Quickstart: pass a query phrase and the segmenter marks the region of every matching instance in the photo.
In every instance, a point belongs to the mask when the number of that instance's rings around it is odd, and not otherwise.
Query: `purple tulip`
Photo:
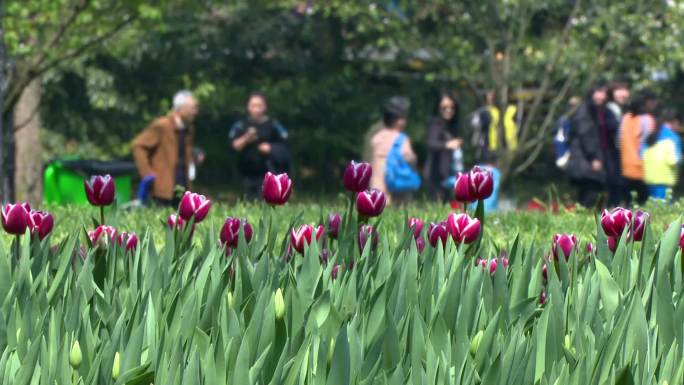
[[[348,191],[358,193],[368,189],[372,173],[372,169],[371,165],[365,162],[359,162],[351,161],[347,166],[344,172],[343,179],[344,186]]]
[[[92,246],[96,246],[100,245],[106,247],[111,243],[115,241],[116,239],[117,230],[113,226],[101,225],[94,230],[88,232],[89,239]]]
[[[469,171],[469,192],[471,197],[475,200],[483,200],[490,197],[493,191],[493,175],[489,170],[476,166]]]
[[[371,240],[371,245],[370,247],[371,251],[375,251],[377,249],[378,241],[378,235],[374,228],[370,225],[365,224],[361,226],[359,230],[358,237],[358,244],[360,252],[362,253],[369,239]]]
[[[290,234],[290,243],[297,252],[303,254],[305,249],[305,245],[310,245],[311,243],[314,230],[313,226],[306,224],[300,226],[296,230],[293,228]]]
[[[292,182],[287,173],[275,175],[270,172],[267,172],[264,177],[262,188],[262,196],[266,202],[272,205],[284,205],[288,200],[292,192]]]
[[[548,270],[547,265],[545,262],[542,268],[542,276],[544,285],[546,285],[548,281]]]
[[[321,251],[320,257],[320,261],[322,265],[327,265],[328,262],[330,258],[330,252],[327,248],[323,248]]]
[[[424,223],[421,219],[413,217],[412,217],[408,219],[408,228],[412,230],[414,234],[414,238],[418,239],[421,235],[423,227],[424,227]]]
[[[53,217],[50,213],[39,211],[31,210],[29,214],[29,222],[28,227],[30,232],[33,236],[37,236],[39,240],[43,240],[47,235],[51,233],[54,223]]]
[[[452,212],[447,219],[447,229],[450,234],[456,243],[457,244],[466,243],[464,244],[469,244],[477,239],[481,231],[481,227],[479,219],[469,217],[466,213],[457,214]]]
[[[683,225],[681,230],[680,233],[679,245],[680,249],[684,252],[684,225]]]
[[[7,203],[2,210],[2,224],[5,231],[10,234],[15,235],[23,235],[26,231],[29,225],[30,220],[29,215],[30,211],[30,207],[27,203],[19,204],[20,203],[12,204]]]
[[[437,245],[440,240],[442,245],[445,246],[447,241],[448,236],[448,232],[446,222],[441,222],[437,223],[430,223],[428,230],[428,239],[433,248],[438,246]]]
[[[646,223],[649,221],[650,217],[649,213],[639,210],[637,210],[633,217],[632,231],[633,241],[639,242],[643,240],[644,232]]]
[[[211,200],[207,199],[204,195],[202,195],[188,191],[186,191],[183,196],[179,205],[178,214],[183,220],[188,221],[194,217],[194,223],[200,223],[207,215],[211,206]]]
[[[129,233],[124,231],[119,234],[118,239],[118,243],[120,247],[125,247],[125,251],[133,251],[137,248],[138,240],[138,236],[134,233]]]
[[[467,203],[475,201],[477,199],[471,194],[470,185],[470,177],[469,173],[458,173],[454,187],[455,197],[456,201]]]
[[[331,213],[328,217],[328,234],[331,238],[335,239],[338,237],[340,225],[341,223],[341,218],[340,214],[336,213]]]
[[[253,234],[253,229],[246,219],[242,219],[230,217],[227,217],[221,230],[220,235],[221,243],[228,248],[234,248],[238,246],[239,234],[240,228],[242,227],[244,236],[247,243],[251,241]]]
[[[357,210],[360,216],[368,218],[379,216],[384,210],[386,203],[386,198],[384,193],[376,189],[371,189],[357,193],[356,204]]]
[[[624,229],[629,227],[632,221],[633,213],[629,210],[621,207],[617,207],[610,211],[606,210],[603,211],[601,219],[601,225],[606,235],[616,237],[618,238],[622,236]]]
[[[84,181],[86,196],[91,205],[96,206],[107,206],[113,203],[115,195],[115,188],[114,179],[109,175],[93,175],[90,179]]]
[[[545,291],[542,291],[539,297],[539,304],[542,306],[544,306],[547,300],[547,295]]]
[[[560,253],[568,260],[572,252],[578,245],[578,241],[577,237],[573,234],[557,234],[553,236],[552,245],[552,250],[555,260],[558,260]]]

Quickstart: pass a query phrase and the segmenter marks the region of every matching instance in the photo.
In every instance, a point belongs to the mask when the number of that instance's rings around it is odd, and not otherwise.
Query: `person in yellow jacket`
[[[658,199],[666,199],[668,190],[673,188],[677,182],[678,166],[681,161],[682,157],[681,141],[677,133],[680,128],[680,121],[673,110],[667,110],[662,113],[661,123],[649,136],[643,147],[643,156],[644,178],[648,188],[649,196]]]

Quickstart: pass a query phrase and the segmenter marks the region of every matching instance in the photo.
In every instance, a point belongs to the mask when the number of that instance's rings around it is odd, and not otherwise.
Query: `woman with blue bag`
[[[408,103],[395,103],[398,98],[394,97],[383,105],[383,128],[373,135],[371,139],[372,156],[371,163],[373,170],[370,186],[384,192],[387,196],[388,204],[393,198],[395,202],[405,202],[411,199],[413,192],[417,191],[420,187],[421,180],[414,168],[417,159],[408,137],[403,131],[406,126],[408,111]]]

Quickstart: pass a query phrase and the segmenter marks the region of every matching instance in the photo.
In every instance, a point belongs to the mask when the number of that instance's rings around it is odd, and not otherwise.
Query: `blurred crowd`
[[[577,191],[576,201],[587,207],[596,205],[612,207],[646,201],[648,196],[668,200],[676,183],[681,154],[678,116],[673,109],[661,108],[658,97],[652,90],[644,89],[633,95],[627,82],[617,80],[611,83],[596,82],[584,98],[573,97],[568,100],[569,109],[558,120],[552,134],[557,164]],[[494,193],[485,203],[487,211],[497,209],[501,176],[497,156],[503,149],[514,150],[518,145],[518,131],[523,118],[516,100],[511,100],[505,108],[498,108],[495,91],[487,91],[483,96],[483,104],[464,119],[459,115],[459,100],[453,92],[441,92],[436,99],[432,115],[426,120],[424,134],[425,155],[420,167],[411,139],[405,131],[410,109],[410,99],[400,96],[389,97],[380,107],[382,119],[371,126],[364,139],[362,159],[372,166],[371,187],[384,192],[391,203],[399,204],[410,201],[419,193],[426,193],[429,200],[445,202],[453,201],[455,176],[465,171],[465,164],[476,165],[491,172],[494,179]],[[165,205],[176,205],[181,191],[189,189],[195,175],[195,167],[204,160],[204,154],[193,147],[194,120],[199,110],[197,101],[190,91],[180,91],[173,97],[173,109],[167,115],[157,118],[132,141],[133,155],[142,179],[138,193],[139,199]],[[291,158],[288,146],[288,133],[283,124],[268,114],[268,102],[264,93],[254,92],[247,97],[245,115],[228,129],[228,146],[236,153],[243,199],[251,200],[259,197],[264,174],[268,171],[276,174],[290,171]],[[467,160],[464,151],[467,139],[469,148]]]

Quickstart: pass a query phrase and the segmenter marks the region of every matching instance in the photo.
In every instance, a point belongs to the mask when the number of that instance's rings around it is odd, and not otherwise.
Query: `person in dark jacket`
[[[616,144],[616,136],[619,125],[612,112],[606,107],[607,95],[607,88],[604,84],[600,83],[593,87],[588,96],[572,117],[572,126],[570,132],[570,158],[567,171],[572,183],[578,188],[578,202],[587,208],[594,205],[602,192],[607,188],[609,193],[609,205],[619,205],[621,180],[619,156]]]
[[[267,170],[276,173],[288,172],[290,159],[289,151],[286,142],[289,135],[281,123],[267,115],[267,101],[265,95],[255,91],[248,97],[247,106],[248,117],[234,123],[229,132],[229,138],[232,148],[238,152],[238,168],[242,178],[242,187],[245,200],[257,199],[260,195],[261,184]]]
[[[443,189],[443,181],[452,176],[451,166],[456,151],[461,151],[462,141],[458,125],[459,116],[457,100],[454,94],[445,92],[440,94],[435,107],[434,115],[429,121],[426,128],[427,157],[423,172],[430,200],[447,201],[451,190]]]

